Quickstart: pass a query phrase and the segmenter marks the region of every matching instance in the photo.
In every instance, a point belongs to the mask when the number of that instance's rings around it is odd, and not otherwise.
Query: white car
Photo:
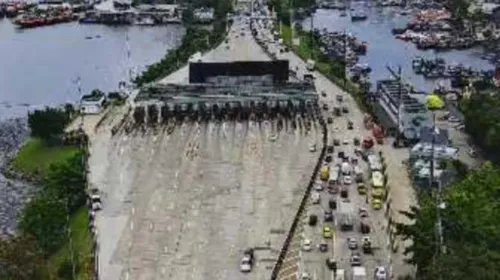
[[[311,152],[315,152],[316,150],[316,144],[310,144],[309,147],[309,151]]]
[[[323,185],[321,183],[317,183],[314,185],[314,189],[317,191],[322,191],[323,189]]]
[[[343,179],[343,181],[345,185],[349,185],[352,184],[352,180],[351,176],[344,176]]]
[[[300,278],[300,280],[310,280],[312,279],[309,273],[307,272],[302,272]]]
[[[382,266],[378,266],[375,270],[375,279],[378,280],[386,280],[387,278],[387,270]]]
[[[275,134],[273,134],[269,136],[269,141],[273,142],[277,140],[278,136]]]
[[[317,192],[313,192],[311,195],[311,200],[313,204],[319,204],[320,202],[320,194]]]
[[[311,240],[307,239],[304,239],[302,242],[302,250],[308,252],[312,250],[312,244]]]
[[[343,145],[348,145],[349,144],[349,140],[345,139],[344,141],[343,139]]]

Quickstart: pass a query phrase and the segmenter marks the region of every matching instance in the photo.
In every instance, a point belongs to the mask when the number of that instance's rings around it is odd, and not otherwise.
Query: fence
[[[321,152],[305,192],[291,226],[284,243],[272,272],[271,276],[271,280],[276,280],[293,237],[298,226],[301,221],[301,218],[303,214],[308,200],[314,184],[316,180],[317,175],[322,165],[326,152],[327,147],[328,133],[326,124],[320,112],[318,105],[315,105],[316,112],[319,117],[319,122],[321,126],[322,130],[322,147]]]

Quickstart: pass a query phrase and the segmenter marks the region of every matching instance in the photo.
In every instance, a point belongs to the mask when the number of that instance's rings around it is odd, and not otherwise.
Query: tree
[[[86,183],[84,173],[86,172],[83,160],[83,152],[80,151],[64,162],[59,164],[51,165],[48,174],[45,179],[44,185],[46,191],[52,195],[57,199],[63,201],[67,201],[69,211],[72,213],[84,205],[86,200],[86,195],[85,191]]]
[[[418,266],[418,272],[417,279],[482,279],[487,280],[500,279],[500,268],[498,264],[500,260],[500,225],[497,221],[500,221],[500,169],[487,162],[478,170],[469,172],[465,179],[449,186],[444,190],[443,195],[446,207],[442,212],[443,237],[445,250],[438,254],[435,230],[436,212],[436,205],[434,197],[428,193],[420,193],[419,198],[420,208],[412,207],[410,211],[402,213],[415,222],[411,225],[397,224],[398,234],[405,239],[409,238],[413,240],[413,247],[407,248],[406,253],[410,253],[408,261]]]
[[[31,136],[38,137],[46,142],[50,143],[64,133],[65,128],[70,121],[69,116],[65,111],[59,109],[46,107],[44,110],[36,110],[33,112],[28,114],[28,124],[31,131]]]
[[[11,280],[20,280],[43,279],[45,274],[47,276],[45,261],[41,252],[40,248],[38,248],[35,240],[27,235],[20,235],[20,236],[8,238],[0,238],[0,279]]]
[[[28,203],[25,208],[19,224],[19,227],[23,233],[34,237],[38,246],[43,250],[45,257],[56,251],[61,245],[64,238],[66,219],[66,207],[65,202],[61,201],[50,195],[46,194],[41,194]]]

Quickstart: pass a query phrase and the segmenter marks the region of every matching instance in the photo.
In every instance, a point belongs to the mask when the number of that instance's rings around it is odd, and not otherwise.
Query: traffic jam
[[[385,220],[383,206],[386,193],[382,158],[375,150],[375,143],[382,144],[383,138],[379,136],[379,132],[367,114],[364,119],[365,128],[373,132],[373,136],[360,136],[360,130],[354,128],[353,122],[347,118],[348,109],[344,106],[334,106],[331,111],[331,116],[335,118],[335,122],[328,117],[328,124],[334,127],[335,135],[340,135],[346,139],[331,139],[317,180],[311,193],[301,245],[303,263],[300,272],[300,280],[315,279],[333,279],[338,280],[349,279],[358,280],[369,279],[384,280],[389,278],[388,267],[387,235],[385,231]],[[342,98],[337,95],[337,103],[341,104]],[[323,110],[328,111],[328,107],[325,103]]]

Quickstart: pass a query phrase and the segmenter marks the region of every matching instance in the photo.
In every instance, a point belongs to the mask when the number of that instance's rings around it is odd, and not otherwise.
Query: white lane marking
[[[134,224],[132,220],[130,223],[130,229],[133,230],[134,228]]]
[[[132,215],[135,215],[135,207],[132,207],[131,211]]]

